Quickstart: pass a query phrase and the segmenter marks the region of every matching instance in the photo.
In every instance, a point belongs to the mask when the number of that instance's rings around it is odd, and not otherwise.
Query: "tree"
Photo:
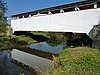
[[[6,3],[2,0],[0,0],[0,33],[5,33],[6,31],[7,22],[5,18],[6,18],[5,15],[5,14],[7,10]]]
[[[1,12],[5,13],[7,9],[6,4],[3,0],[0,0],[0,12]]]

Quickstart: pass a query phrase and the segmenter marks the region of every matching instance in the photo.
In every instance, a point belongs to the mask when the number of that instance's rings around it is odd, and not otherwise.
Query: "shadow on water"
[[[16,35],[24,35],[29,37],[39,42],[47,41],[49,39],[47,37],[40,35],[35,35],[30,32],[24,31],[17,31],[13,33]]]
[[[54,54],[49,52],[47,52],[40,50],[32,49],[28,47],[17,47],[16,49],[20,50],[21,51],[29,53],[40,57],[48,59],[53,60],[53,56],[58,56],[58,54]]]

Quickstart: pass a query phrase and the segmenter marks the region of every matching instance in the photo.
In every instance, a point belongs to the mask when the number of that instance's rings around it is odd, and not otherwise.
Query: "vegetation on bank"
[[[5,49],[10,48],[16,45],[16,46],[19,45],[20,45],[20,43],[16,38],[12,38],[2,35],[0,37],[0,49]]]
[[[15,35],[11,36],[0,35],[0,49],[7,49],[15,47],[26,46],[32,43],[37,42],[35,40],[28,37],[22,36],[13,36]]]
[[[5,34],[0,35],[0,47],[1,49],[5,49],[14,47],[18,46],[16,47],[21,46],[26,46],[32,44],[36,42],[40,42],[47,41],[49,39],[48,43],[49,42],[52,42],[50,43],[48,44],[52,45],[51,43],[52,43],[56,44],[55,45],[60,43],[65,39],[63,38],[61,33],[56,33],[42,32],[27,32],[29,33],[23,32],[18,32],[17,35],[13,35],[15,34],[7,36],[6,34],[4,35]],[[58,42],[56,41],[59,40]]]
[[[28,46],[29,45],[32,44],[36,42],[38,42],[30,37],[23,35],[19,35],[21,36],[14,36],[18,39],[17,40],[26,42]]]
[[[79,47],[77,48],[69,48],[62,51],[60,53],[59,57],[56,57],[55,56],[53,65],[46,75],[100,75],[100,51],[99,49],[95,49],[86,47]]]
[[[39,35],[43,36],[48,37],[48,32],[30,32],[35,35]]]
[[[5,13],[7,10],[6,3],[2,0],[0,0],[0,34],[5,34],[6,33],[6,29],[8,28],[6,28],[8,24],[7,25],[7,21],[6,18]]]
[[[52,40],[56,40],[63,39],[65,38],[64,34],[66,33],[62,32],[64,33],[58,32],[31,32],[32,34],[37,35],[41,35],[47,37]]]

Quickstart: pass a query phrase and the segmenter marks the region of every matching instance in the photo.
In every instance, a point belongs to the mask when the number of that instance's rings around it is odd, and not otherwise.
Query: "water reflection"
[[[26,75],[36,75],[34,72],[34,68],[38,67],[38,68],[44,72],[50,68],[52,64],[52,59],[51,61],[52,57],[52,54],[46,52],[40,51],[41,52],[33,50],[30,49],[30,50],[26,48],[26,50],[20,50],[16,49],[10,50],[0,51],[0,75],[20,75],[20,73],[24,73]],[[41,53],[39,57],[39,54],[37,54],[38,52]],[[44,57],[43,55],[44,53]]]
[[[0,51],[0,75],[20,75],[20,71],[21,72],[25,73],[25,75],[36,75],[34,74],[33,74],[22,68],[13,63],[12,64],[12,59],[11,55],[12,57],[11,50],[6,50],[4,51]]]
[[[56,54],[57,54],[66,47],[66,41],[64,41],[60,43],[56,43],[49,41],[45,42],[41,42],[29,45],[30,48],[33,49],[39,50],[51,53]]]
[[[25,65],[24,64],[29,66],[29,68],[32,67],[33,68],[37,67],[43,71],[46,71],[49,67],[50,69],[50,67],[52,63],[52,61],[48,59],[47,59],[34,55],[21,51],[20,51],[16,49],[12,49],[14,50],[10,53],[12,53],[12,57],[13,59],[19,61],[17,62],[24,63],[21,65]]]

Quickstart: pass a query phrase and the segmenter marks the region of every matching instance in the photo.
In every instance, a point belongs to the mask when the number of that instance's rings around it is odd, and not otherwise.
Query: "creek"
[[[43,72],[46,72],[51,66],[53,62],[53,56],[57,56],[61,50],[63,50],[66,46],[66,41],[62,41],[54,43],[55,42],[46,41],[48,42],[40,42],[33,44],[32,44],[27,47],[22,47],[10,50],[0,50],[0,75],[22,75],[20,74],[29,75],[36,75],[35,73],[35,69],[40,70]]]

